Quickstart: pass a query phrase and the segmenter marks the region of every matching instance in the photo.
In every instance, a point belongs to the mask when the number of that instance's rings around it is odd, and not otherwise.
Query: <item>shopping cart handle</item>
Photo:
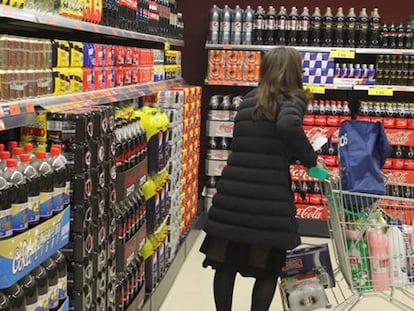
[[[327,169],[316,166],[308,169],[308,172],[309,176],[320,180],[325,180],[328,178],[329,172]]]

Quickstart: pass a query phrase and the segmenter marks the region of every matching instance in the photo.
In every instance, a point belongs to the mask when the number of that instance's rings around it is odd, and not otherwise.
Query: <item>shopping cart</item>
[[[382,299],[402,310],[414,310],[414,236],[413,231],[414,209],[414,197],[410,194],[414,194],[414,184],[387,184],[387,186],[400,189],[396,193],[400,196],[366,194],[346,191],[342,190],[340,176],[325,173],[321,185],[324,195],[324,205],[330,215],[328,225],[337,265],[335,272],[336,286],[329,291],[328,296],[333,310],[351,310],[365,297],[374,296]],[[318,175],[318,171],[312,175]]]

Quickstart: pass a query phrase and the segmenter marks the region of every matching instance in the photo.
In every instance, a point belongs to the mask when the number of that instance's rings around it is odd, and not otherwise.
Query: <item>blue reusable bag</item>
[[[351,192],[363,193],[381,195],[386,193],[385,182],[381,171],[391,150],[382,123],[356,120],[349,120],[342,123],[339,130],[339,161],[342,185],[342,189]],[[350,195],[344,197],[344,202],[347,207],[352,207],[353,210],[367,207],[376,201],[367,197]]]

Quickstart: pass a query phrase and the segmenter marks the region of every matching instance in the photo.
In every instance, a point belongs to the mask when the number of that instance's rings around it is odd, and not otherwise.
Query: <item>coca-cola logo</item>
[[[234,124],[222,124],[219,126],[219,130],[226,133],[232,133],[233,131]]]
[[[386,174],[387,182],[389,184],[402,184],[407,182],[407,180],[408,172],[402,171],[393,171],[392,173]]]
[[[300,205],[297,209],[297,218],[302,219],[311,219],[326,220],[326,215],[324,207],[322,206],[307,205],[302,207]]]
[[[304,168],[296,166],[291,166],[290,171],[291,176],[292,180],[294,180],[307,181],[311,179]]]
[[[287,260],[285,265],[282,269],[282,271],[286,271],[284,272],[291,270],[295,270],[303,268],[303,262],[301,258],[294,258],[296,259],[288,260]]]
[[[405,145],[409,143],[411,134],[409,131],[397,131],[393,132],[387,132],[387,137],[389,141],[390,144],[395,145]]]

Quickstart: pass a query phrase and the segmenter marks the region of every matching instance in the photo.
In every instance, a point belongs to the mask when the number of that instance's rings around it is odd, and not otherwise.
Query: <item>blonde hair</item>
[[[309,92],[304,91],[302,79],[302,59],[300,55],[295,49],[286,47],[278,47],[267,52],[264,56],[261,63],[258,89],[257,94],[257,100],[254,112],[254,119],[258,119],[263,116],[267,119],[274,121],[276,120],[278,107],[284,98],[288,98],[296,101],[293,91],[301,91],[305,96],[306,100],[310,100],[311,96]]]

